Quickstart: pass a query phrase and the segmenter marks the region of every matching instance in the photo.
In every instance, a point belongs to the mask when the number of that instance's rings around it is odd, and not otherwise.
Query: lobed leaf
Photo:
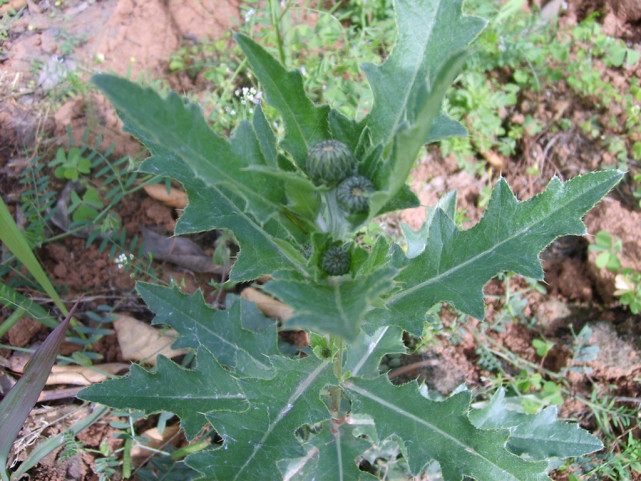
[[[329,108],[325,106],[315,106],[307,96],[303,88],[302,74],[298,71],[288,71],[261,46],[245,35],[238,33],[234,37],[247,57],[253,72],[260,82],[266,94],[267,101],[279,111],[285,123],[285,136],[281,144],[292,156],[301,169],[306,159],[308,147],[322,140],[329,138],[328,125],[328,118]]]
[[[355,405],[355,412],[366,414],[374,418],[381,439],[395,435],[402,440],[402,449],[413,475],[418,475],[426,464],[432,460],[438,461],[445,481],[460,481],[466,475],[478,481],[540,481],[549,479],[544,473],[548,463],[527,461],[507,451],[505,445],[509,434],[509,430],[482,430],[475,427],[467,417],[471,395],[469,391],[460,392],[441,402],[428,400],[419,393],[415,382],[398,387],[393,386],[385,376],[373,380],[353,379],[344,384]]]
[[[196,348],[202,346],[214,354],[220,364],[230,369],[237,376],[272,378],[275,373],[267,357],[279,354],[277,346],[277,336],[275,323],[260,333],[245,329],[241,322],[247,312],[257,310],[253,303],[238,298],[234,298],[227,310],[215,310],[207,305],[200,291],[192,295],[183,294],[175,287],[171,288],[145,283],[137,283],[137,289],[144,301],[156,315],[152,324],[166,324],[174,328],[181,335],[174,345],[176,349],[187,347]]]
[[[274,480],[281,479],[277,461],[305,456],[306,452],[294,434],[302,425],[311,424],[329,419],[330,415],[320,396],[321,389],[335,380],[330,364],[311,356],[297,361],[280,357],[270,359],[279,374],[275,379],[267,380],[246,378],[239,381],[250,403],[249,409],[241,415],[230,412],[211,412],[205,416],[223,439],[224,444],[221,448],[200,452],[187,458],[187,464],[204,474],[201,480],[230,481],[256,479]]]
[[[389,143],[404,122],[414,123],[417,119],[412,113],[427,78],[433,81],[439,69],[449,60],[451,55],[461,52],[480,33],[486,22],[480,18],[460,15],[462,0],[395,0],[397,31],[397,41],[390,55],[380,67],[369,64],[362,65],[374,94],[374,105],[366,121],[371,130],[374,145]],[[427,132],[423,139],[428,139]]]
[[[437,302],[449,302],[459,310],[477,318],[483,318],[484,308],[482,288],[494,275],[504,271],[510,271],[534,278],[542,278],[543,271],[537,254],[558,236],[571,234],[580,235],[586,233],[581,217],[620,180],[622,173],[618,171],[604,171],[577,177],[565,183],[554,177],[544,192],[526,201],[518,202],[505,180],[500,179],[493,191],[489,205],[481,221],[469,230],[460,231],[450,217],[438,208],[430,218],[426,244],[423,253],[413,258],[399,261],[401,271],[396,280],[402,287],[390,297],[386,306],[388,311],[382,320],[401,321],[399,326],[414,330],[422,324],[427,310]]]
[[[259,138],[248,123],[241,124],[230,142],[218,136],[209,128],[198,107],[171,93],[164,99],[150,89],[145,89],[124,79],[108,75],[96,75],[91,79],[105,94],[117,110],[124,123],[124,130],[133,134],[153,153],[143,164],[141,170],[165,176],[170,176],[183,183],[190,201],[185,215],[180,219],[176,231],[180,233],[226,228],[233,231],[241,247],[238,261],[234,266],[230,277],[235,280],[249,280],[287,267],[302,270],[294,251],[283,246],[274,238],[290,238],[302,235],[299,227],[284,214],[285,195],[279,180],[247,169],[249,165],[269,165],[274,163],[269,136],[261,127]]]
[[[122,409],[137,409],[149,414],[162,411],[172,412],[181,418],[181,424],[188,438],[193,438],[207,423],[206,413],[215,410],[227,410],[233,412],[235,416],[240,417],[238,413],[247,410],[248,404],[245,396],[236,379],[217,362],[215,356],[204,347],[197,350],[197,363],[194,369],[185,369],[162,355],[158,356],[158,363],[154,372],[149,372],[134,363],[128,376],[93,385],[81,391],[77,396],[81,399],[91,401]]]
[[[505,391],[501,387],[483,408],[471,410],[469,417],[474,425],[483,429],[510,429],[510,436],[507,447],[510,451],[518,455],[526,454],[533,459],[542,460],[554,457],[563,458],[588,454],[602,449],[603,445],[600,440],[588,432],[581,429],[578,424],[571,424],[557,421],[557,408],[552,406],[536,414],[527,414],[508,409],[505,400]]]

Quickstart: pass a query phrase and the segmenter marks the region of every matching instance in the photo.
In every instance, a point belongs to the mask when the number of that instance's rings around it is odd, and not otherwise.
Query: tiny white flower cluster
[[[263,95],[262,91],[258,91],[253,87],[242,87],[242,89],[236,89],[234,93],[238,97],[240,97],[240,101],[242,105],[246,105],[248,101],[255,105],[259,103]]]
[[[256,10],[253,8],[251,8],[247,10],[244,15],[244,20],[246,23],[250,21],[251,17],[256,13]]]
[[[128,265],[133,259],[133,255],[131,254],[122,253],[114,259],[114,261],[119,269],[122,269]]]

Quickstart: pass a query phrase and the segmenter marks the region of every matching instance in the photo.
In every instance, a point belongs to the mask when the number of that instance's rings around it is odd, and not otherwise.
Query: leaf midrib
[[[488,254],[494,252],[505,244],[512,241],[527,231],[537,226],[554,215],[563,210],[570,204],[582,197],[599,188],[601,184],[597,184],[588,190],[562,204],[562,206],[557,209],[550,210],[547,215],[540,217],[538,221],[527,225],[500,241],[491,248],[480,252],[476,255],[453,267],[433,277],[401,291],[396,294],[391,296],[387,305],[390,306],[407,296],[432,284],[442,281],[451,275],[462,269],[466,268]],[[519,203],[520,208],[525,204]],[[567,185],[562,185],[564,190]],[[457,235],[461,235],[460,230]],[[545,195],[546,191],[541,194]]]
[[[131,122],[139,132],[144,132],[151,136],[156,145],[160,146],[182,160],[194,177],[200,180],[206,185],[217,192],[218,195],[234,208],[238,216],[244,219],[254,227],[275,250],[295,268],[304,275],[306,275],[306,271],[292,259],[289,256],[277,243],[273,242],[270,235],[255,221],[250,217],[241,209],[219,188],[218,184],[225,183],[232,185],[240,191],[244,193],[248,192],[251,194],[248,198],[256,198],[249,186],[235,180],[232,176],[228,175],[214,163],[212,163],[212,168],[223,177],[227,180],[212,184],[196,172],[193,167],[185,158],[189,152],[195,157],[203,159],[200,154],[194,151],[189,144],[185,144],[184,140],[176,139],[174,135],[170,135],[172,142],[168,145],[165,139],[161,140],[154,133],[168,130],[161,127],[155,130],[151,127],[157,125],[155,117],[145,117],[145,123],[139,122],[137,118],[127,113],[127,122]],[[258,196],[258,200],[267,204],[273,207],[275,212],[279,211],[280,207],[262,196]],[[189,145],[189,148],[183,153],[178,149],[174,148],[174,145]],[[117,104],[113,96],[109,96],[112,103]],[[123,112],[129,112],[126,110],[121,108]]]
[[[420,55],[415,56],[423,60],[419,62],[411,62],[416,66],[412,74],[409,78],[410,81],[406,84],[406,88],[403,95],[402,100],[396,113],[392,127],[383,141],[383,145],[387,145],[390,140],[394,137],[400,124],[403,113],[407,108],[410,94],[417,81],[418,73],[422,68],[423,64],[426,60],[426,53],[433,34],[434,27],[436,23],[435,20],[438,16],[441,8],[442,2],[439,1],[439,3],[432,21],[429,26],[429,30],[426,35],[424,44],[422,46]],[[397,59],[395,57],[390,56],[389,61]],[[385,67],[385,63],[379,67],[381,70]],[[397,20],[397,29],[401,27]],[[394,46],[394,51],[398,46],[398,44]],[[399,35],[397,31],[397,36]]]
[[[184,317],[192,321],[194,325],[199,327],[217,339],[222,343],[234,349],[234,350],[244,352],[260,366],[265,368],[266,370],[270,370],[273,368],[261,362],[244,349],[223,337],[215,331],[206,327],[203,323],[199,322],[199,319],[189,314],[189,312],[184,309],[179,309],[178,312]],[[176,304],[154,293],[156,299],[156,303],[167,306],[172,310],[175,310]],[[199,338],[195,338],[199,345],[203,346],[207,349],[211,350],[211,346],[204,345]],[[168,322],[160,320],[156,323],[168,323]],[[164,312],[160,309],[157,309],[157,312]],[[194,335],[188,330],[187,328],[188,333]],[[184,337],[187,334],[183,334]],[[178,329],[175,325],[174,327]]]
[[[201,395],[197,396],[187,395],[164,395],[155,393],[149,396],[137,395],[127,395],[127,401],[134,400],[183,400],[198,401],[229,400],[234,400],[238,399],[242,400],[246,400],[245,396],[241,393],[218,395]],[[94,396],[91,398],[97,400],[99,397]],[[115,396],[119,399],[123,396]],[[110,396],[105,397],[109,398]]]
[[[491,466],[505,474],[510,476],[510,479],[504,479],[501,481],[520,481],[510,473],[501,467],[497,465],[470,446],[463,443],[456,438],[425,420],[375,395],[365,389],[361,388],[350,382],[345,382],[345,387],[377,403],[386,408],[412,420],[412,421],[422,425],[454,443],[466,452],[481,459]]]
[[[366,355],[363,355],[359,361],[352,370],[352,376],[357,377],[360,370],[365,364],[374,351],[385,335],[390,326],[386,326],[376,331],[379,333],[374,341],[369,344],[367,348]]]
[[[299,383],[297,387],[287,400],[284,406],[271,424],[265,432],[263,436],[258,443],[255,443],[252,451],[245,462],[240,468],[232,480],[244,479],[240,476],[246,468],[256,456],[262,447],[266,445],[266,441],[271,435],[277,426],[294,408],[296,402],[307,390],[329,365],[329,361],[325,361],[320,364],[304,379]]]
[[[180,137],[178,130],[167,129],[165,124],[161,120],[160,116],[157,118],[153,116],[146,117],[143,124],[137,118],[128,113],[127,120],[133,123],[138,130],[146,133],[154,143],[183,161],[197,178],[202,180],[206,185],[213,187],[218,184],[226,184],[231,185],[248,199],[254,199],[263,202],[277,210],[280,206],[269,199],[262,196],[258,196],[249,184],[239,182],[231,172],[220,167],[218,163],[209,161],[200,151],[194,149],[191,142],[185,142],[184,138]],[[202,166],[203,162],[222,180],[213,184],[194,170],[193,164],[189,162],[189,158],[199,159],[199,165]],[[224,142],[229,150],[227,154],[236,155],[228,141],[217,136],[213,131],[209,130],[208,133],[214,136],[220,142]],[[159,99],[165,106],[168,99]],[[195,122],[201,122],[202,119],[191,119]],[[190,118],[194,116],[187,112]],[[122,112],[129,112],[125,108]],[[167,113],[167,109],[162,112]],[[112,96],[110,100],[114,101]],[[173,147],[180,146],[180,148]]]

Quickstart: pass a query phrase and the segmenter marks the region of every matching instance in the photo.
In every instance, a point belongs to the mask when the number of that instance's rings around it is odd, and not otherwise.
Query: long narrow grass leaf
[[[16,224],[3,200],[0,197],[0,239],[27,269],[50,297],[59,309],[66,315],[68,312],[65,306],[36,257],[30,248],[22,233]]]
[[[6,463],[10,449],[23,424],[37,400],[39,395],[45,384],[65,336],[65,332],[69,324],[71,317],[77,306],[78,301],[73,307],[63,322],[59,324],[38,349],[26,367],[22,377],[6,396],[0,404],[0,431],[2,435],[0,439],[0,467],[2,468],[3,478],[6,478]]]

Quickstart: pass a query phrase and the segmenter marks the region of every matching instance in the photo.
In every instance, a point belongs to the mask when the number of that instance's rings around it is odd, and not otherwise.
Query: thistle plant
[[[185,459],[187,464],[202,473],[202,480],[354,480],[384,477],[362,461],[392,443],[397,449],[392,456],[412,476],[420,476],[429,463],[437,462],[445,480],[544,480],[555,459],[598,451],[602,443],[578,426],[557,421],[555,407],[532,415],[506,410],[505,393],[499,390],[482,408],[471,409],[472,392],[464,389],[439,402],[414,383],[395,387],[378,368],[383,355],[403,352],[402,331],[420,335],[429,308],[442,301],[475,318],[484,317],[483,285],[504,270],[542,279],[538,253],[558,236],[586,233],[581,217],[621,179],[620,171],[593,172],[564,182],[554,177],[544,192],[526,201],[518,201],[504,179],[496,183],[485,214],[476,226],[462,231],[455,223],[455,195],[446,195],[430,213],[420,232],[407,234],[405,250],[382,234],[372,245],[360,245],[355,232],[378,215],[419,204],[405,182],[423,144],[466,133],[462,126],[439,111],[444,94],[464,64],[468,45],[484,27],[484,20],[461,14],[461,0],[396,0],[395,5],[398,35],[395,47],[382,65],[362,65],[374,95],[373,109],[361,120],[350,119],[324,105],[314,105],[305,94],[300,72],[286,70],[268,52],[246,35],[235,35],[268,102],[279,114],[285,132],[278,138],[259,104],[251,121],[241,123],[230,138],[220,137],[207,125],[199,108],[171,92],[166,98],[121,78],[99,74],[93,80],[119,112],[126,130],[142,141],[153,154],[140,166],[143,171],[173,178],[183,184],[190,201],[176,228],[176,234],[222,229],[232,232],[240,249],[229,278],[242,283],[268,277],[261,290],[288,305],[293,313],[281,327],[308,330],[311,348],[295,358],[278,350],[277,324],[264,317],[254,304],[229,294],[226,308],[220,311],[206,304],[201,293],[186,295],[177,288],[139,282],[137,290],[156,316],[153,323],[171,326],[180,334],[175,347],[195,350],[196,363],[187,369],[161,356],[152,372],[133,364],[130,375],[85,389],[79,397],[116,407],[177,413],[187,438],[192,440],[208,425],[217,433],[218,443]]]

